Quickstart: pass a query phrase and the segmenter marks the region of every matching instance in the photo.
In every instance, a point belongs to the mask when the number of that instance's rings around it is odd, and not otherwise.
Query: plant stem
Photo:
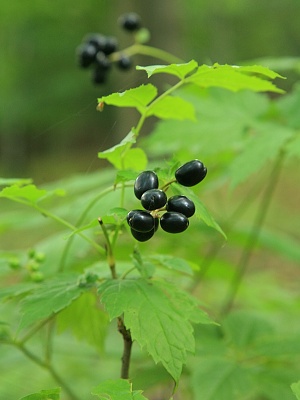
[[[22,343],[13,342],[10,344],[12,344],[18,348],[22,353],[35,363],[41,367],[47,370],[54,379],[63,389],[68,395],[70,399],[71,400],[81,400],[77,396],[72,390],[64,381],[53,367],[52,365],[42,360],[35,355],[22,344]]]
[[[98,221],[99,223],[104,235],[106,241],[107,251],[107,258],[108,264],[110,268],[111,274],[113,279],[117,279],[117,277],[115,265],[115,261],[111,244],[108,233],[102,219],[99,216]]]
[[[236,272],[232,280],[228,293],[221,309],[220,314],[222,316],[226,315],[231,309],[233,305],[242,280],[245,273],[253,250],[256,244],[268,210],[275,189],[278,182],[284,158],[284,154],[282,151],[275,161],[266,189],[251,230],[237,266]]]
[[[123,319],[120,316],[118,319],[118,330],[123,337],[123,354],[121,360],[122,360],[121,369],[121,378],[124,379],[128,379],[129,377],[129,372],[131,353],[132,345],[133,343],[130,331],[126,329]]]

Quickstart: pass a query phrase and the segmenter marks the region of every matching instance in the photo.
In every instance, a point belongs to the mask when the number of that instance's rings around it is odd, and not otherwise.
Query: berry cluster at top
[[[132,210],[127,215],[127,222],[130,228],[132,234],[135,239],[142,242],[149,240],[154,234],[160,225],[163,230],[169,233],[179,233],[185,231],[189,225],[189,219],[195,212],[195,206],[192,200],[183,195],[174,195],[168,199],[165,191],[169,187],[171,183],[176,182],[183,186],[190,187],[196,185],[204,179],[208,171],[201,161],[197,160],[193,160],[186,163],[177,169],[175,173],[175,179],[164,185],[165,190],[160,189],[157,174],[153,171],[144,171],[137,176],[134,185],[134,194],[140,200],[144,210]]]
[[[101,84],[105,82],[108,72],[111,68],[113,63],[121,70],[127,70],[131,68],[132,64],[131,58],[122,52],[117,52],[118,46],[118,42],[116,38],[112,36],[108,36],[98,33],[93,33],[86,36],[81,44],[77,48],[76,53],[80,67],[84,68],[93,67],[92,81],[96,84]],[[128,13],[121,16],[118,21],[121,27],[126,31],[133,33],[138,31],[141,27],[141,18],[135,13]]]

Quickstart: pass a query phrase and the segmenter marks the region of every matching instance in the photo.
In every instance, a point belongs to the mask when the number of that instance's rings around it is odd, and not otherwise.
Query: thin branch
[[[120,316],[118,319],[118,330],[122,336],[123,338],[123,354],[121,360],[122,361],[121,368],[121,378],[124,379],[128,379],[129,377],[129,371],[131,354],[132,346],[133,343],[130,331],[126,329],[123,319]]]
[[[275,160],[273,169],[270,176],[264,195],[259,208],[246,244],[239,260],[235,274],[233,278],[226,298],[220,311],[220,315],[226,315],[231,310],[241,283],[243,277],[246,271],[253,250],[257,242],[259,236],[270,204],[273,196],[274,191],[277,185],[279,178],[284,158],[284,154],[282,151],[276,160]]]
[[[116,269],[115,265],[115,261],[111,244],[107,230],[104,224],[102,219],[99,216],[98,221],[99,223],[104,235],[106,241],[107,251],[107,259],[111,272],[112,277],[113,279],[117,279]]]

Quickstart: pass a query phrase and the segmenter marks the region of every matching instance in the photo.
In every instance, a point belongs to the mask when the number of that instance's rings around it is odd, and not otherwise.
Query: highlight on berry
[[[166,190],[175,182],[187,187],[195,186],[203,180],[207,173],[207,169],[202,162],[196,159],[188,162],[179,167],[175,172],[175,178],[159,189],[159,180],[155,171],[147,170],[140,173],[135,180],[133,189],[135,197],[140,200],[143,209],[137,209],[129,211],[126,219],[133,237],[140,242],[144,242],[152,238],[159,226],[166,232],[173,234],[184,232],[189,226],[189,220],[195,213],[195,203],[185,195],[175,195],[167,198]]]

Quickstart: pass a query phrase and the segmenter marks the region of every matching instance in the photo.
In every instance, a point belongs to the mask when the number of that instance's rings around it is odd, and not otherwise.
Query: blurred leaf
[[[292,140],[288,141],[288,142],[285,148],[287,157],[291,158],[295,158],[299,159],[300,157],[300,136],[298,133]]]
[[[46,195],[47,191],[45,190],[38,189],[35,185],[31,184],[29,185],[23,186],[21,187],[17,185],[14,185],[3,189],[0,193],[0,197],[2,197],[17,201],[24,200],[27,202],[34,204]]]
[[[147,400],[141,393],[141,391],[132,391],[132,384],[128,380],[120,379],[113,380],[107,380],[103,382],[94,388],[91,393],[96,396],[103,400]]]
[[[192,276],[193,274],[193,270],[189,262],[184,259],[168,255],[158,254],[154,254],[144,258],[145,261],[148,261],[152,263],[156,266],[168,269],[168,270],[172,270],[180,273]]]
[[[224,88],[235,92],[236,91],[247,89],[257,92],[268,91],[280,93],[284,93],[284,91],[278,88],[272,83],[264,79],[262,79],[256,76],[249,76],[246,66],[241,68],[237,66],[223,65],[216,64],[212,66],[203,65],[198,68],[198,71],[186,79],[186,82],[195,84],[203,88],[216,87]],[[262,67],[261,69],[257,69],[257,71],[263,71]],[[254,67],[251,72],[256,72]]]
[[[86,292],[74,301],[57,316],[57,328],[59,333],[69,329],[77,339],[81,341],[85,341],[93,346],[102,352],[104,347],[104,341],[106,336],[108,320],[108,316],[97,304],[97,300],[96,295],[90,292]]]
[[[170,96],[166,96],[153,103],[150,107],[147,113],[147,117],[153,115],[157,117],[162,119],[189,120],[196,121],[194,106],[190,103],[180,97]]]
[[[183,79],[186,75],[190,73],[197,68],[198,65],[196,61],[192,60],[190,62],[182,64],[159,65],[153,65],[144,67],[142,66],[137,66],[136,69],[139,70],[144,70],[147,72],[148,78],[155,74],[161,73],[165,73],[177,76],[179,79]]]
[[[57,313],[68,306],[83,293],[84,289],[78,286],[77,281],[77,275],[71,274],[59,274],[58,276],[39,285],[39,287],[32,293],[27,296],[21,303],[21,310],[22,316],[20,324],[20,329],[23,329],[34,323],[51,316],[52,314]]]
[[[1,288],[0,291],[0,299],[3,300],[12,299],[19,296],[25,295],[30,292],[37,288],[36,284],[31,282],[31,283],[18,283],[11,286]]]
[[[98,98],[98,103],[104,102],[109,105],[112,105],[120,107],[132,107],[136,108],[139,112],[143,112],[145,108],[157,95],[157,91],[156,87],[151,84],[145,84],[147,85],[142,85],[138,87],[127,90],[123,92],[115,93],[105,96]]]
[[[293,383],[291,386],[291,388],[297,399],[298,400],[300,400],[300,381],[296,382],[298,383]]]
[[[54,388],[56,389],[42,390],[37,393],[31,394],[27,396],[21,398],[18,400],[59,400],[60,398],[61,389],[59,388]]]
[[[14,185],[14,184],[19,186],[26,185],[30,184],[32,181],[31,179],[15,178],[0,178],[0,186],[9,186]]]
[[[176,382],[181,375],[182,367],[186,362],[187,352],[193,352],[195,346],[192,326],[190,320],[199,323],[212,323],[205,313],[197,307],[197,300],[170,284],[138,279],[140,280],[124,280],[120,281],[112,280],[107,281],[99,286],[100,297],[111,319],[118,317],[124,313],[124,320],[126,328],[131,330],[132,339],[137,341],[141,347],[145,347],[156,363],[160,361]]]
[[[233,188],[244,181],[264,166],[267,161],[274,160],[281,150],[289,138],[293,137],[294,131],[287,127],[281,126],[277,124],[269,122],[265,122],[258,125],[255,130],[255,134],[246,140],[243,151],[237,156],[233,160],[230,165],[228,173],[230,177],[230,187]]]

